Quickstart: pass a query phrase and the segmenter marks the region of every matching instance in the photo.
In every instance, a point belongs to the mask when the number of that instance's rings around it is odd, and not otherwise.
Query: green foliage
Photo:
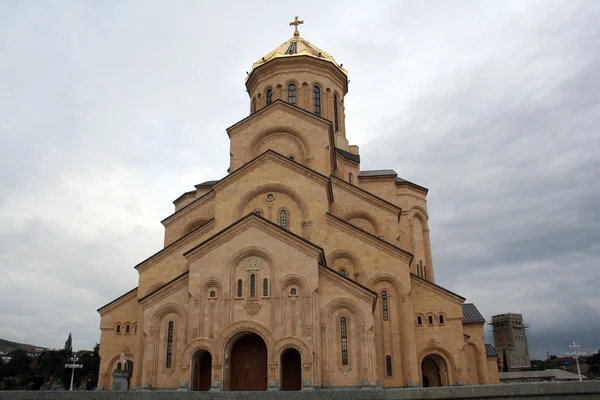
[[[70,332],[68,338],[66,341],[64,346],[64,350],[69,353],[72,353],[72,336]]]
[[[600,376],[600,350],[596,353],[595,353],[588,357],[586,361],[588,365],[590,365],[588,372],[588,375],[596,377]]]
[[[540,371],[552,369],[561,369],[559,364],[553,362],[553,359],[558,358],[555,356],[551,356],[549,359],[545,360],[531,360],[531,367],[526,370],[533,371]]]

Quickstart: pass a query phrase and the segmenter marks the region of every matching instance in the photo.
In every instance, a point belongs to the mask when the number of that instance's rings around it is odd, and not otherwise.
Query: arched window
[[[216,297],[216,292],[213,290],[211,290],[209,294],[209,297],[214,298]]]
[[[125,325],[125,333],[128,334],[130,333],[130,327],[129,325]]]
[[[168,324],[167,344],[166,357],[166,367],[169,368],[172,366],[172,360],[173,340],[173,336],[174,324],[171,320]]]
[[[320,93],[320,89],[318,86],[314,86],[313,89],[313,96],[314,112],[315,114],[320,116],[321,114],[321,104]]]
[[[287,229],[287,214],[286,210],[281,210],[280,213],[280,225],[283,229]]]
[[[353,184],[353,174],[351,173],[349,173],[348,182],[351,184]]]
[[[431,326],[433,323],[433,318],[432,316],[428,316],[428,322]]]
[[[336,94],[334,94],[334,106],[333,104],[334,112],[334,124],[335,130],[337,133],[339,129],[338,114],[338,99]]]
[[[294,105],[296,105],[296,85],[294,84],[290,84],[288,87],[288,103]]]
[[[346,319],[345,317],[341,317],[340,321],[341,343],[341,345],[342,365],[348,365],[348,359],[347,338],[347,334]]]
[[[250,277],[250,297],[255,297],[255,276],[253,273]]]
[[[242,279],[239,279],[237,282],[237,297],[242,297],[243,295],[243,283]]]
[[[263,280],[263,297],[268,297],[269,293],[268,280],[269,279],[265,278]]]
[[[418,316],[417,321],[417,323],[419,326],[423,324],[422,317],[420,316]]]
[[[268,89],[266,93],[266,104],[268,105],[272,103],[272,89]]]
[[[345,276],[346,276],[346,270],[343,268],[339,271],[340,275]]]
[[[386,357],[386,375],[388,376],[392,376],[392,362],[391,357],[392,356],[388,355]]]
[[[444,324],[444,317],[443,315],[439,315],[439,322],[440,324]]]
[[[121,333],[121,326],[122,325],[118,324],[116,326],[116,333],[119,334]]]
[[[382,303],[383,315],[383,319],[384,321],[388,321],[388,304],[387,291],[383,290],[385,291],[382,291]]]
[[[293,161],[295,160],[294,156],[292,155],[293,156],[289,156],[288,158]]]
[[[296,288],[292,288],[290,291],[290,295],[297,295],[297,290]]]

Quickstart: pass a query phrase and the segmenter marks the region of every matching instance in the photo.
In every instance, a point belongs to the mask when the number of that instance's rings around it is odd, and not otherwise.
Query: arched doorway
[[[251,333],[241,337],[233,344],[230,354],[230,361],[229,390],[234,391],[263,391],[267,389],[267,348],[265,343],[259,335]]]
[[[212,365],[212,357],[209,351],[203,350],[199,350],[194,355],[192,359],[193,363],[192,362],[193,367],[192,376],[191,389],[195,391],[207,391],[211,388]]]
[[[437,354],[430,354],[423,359],[421,364],[422,382],[423,387],[431,387],[448,386],[449,383],[447,365],[443,357]]]
[[[286,391],[294,391],[301,390],[302,386],[301,356],[297,349],[289,348],[282,353],[280,361],[281,375],[281,390]]]

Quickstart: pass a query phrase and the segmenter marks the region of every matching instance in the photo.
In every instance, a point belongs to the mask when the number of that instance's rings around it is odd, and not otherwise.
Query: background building
[[[500,360],[502,369],[507,372],[523,370],[531,367],[528,346],[528,326],[523,323],[523,318],[521,314],[511,313],[493,315],[491,323],[495,348]],[[506,361],[504,359],[504,354],[506,354]],[[503,365],[505,361],[507,366]]]

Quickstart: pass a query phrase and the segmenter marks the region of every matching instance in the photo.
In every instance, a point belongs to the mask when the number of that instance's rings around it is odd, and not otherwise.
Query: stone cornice
[[[285,230],[277,225],[255,214],[251,213],[206,240],[183,254],[190,262],[197,260],[241,233],[246,230],[253,227],[258,229],[316,259],[320,262],[325,262],[325,256],[323,250],[318,246],[289,231]]]
[[[348,234],[353,236],[374,247],[404,261],[410,266],[414,255],[392,244],[369,233],[329,213],[326,214],[328,224],[335,227]]]
[[[379,208],[383,209],[396,215],[399,220],[402,208],[367,191],[349,183],[343,180],[338,177],[331,175],[332,183],[341,189]]]
[[[249,93],[253,92],[260,83],[265,80],[281,74],[295,74],[305,72],[314,75],[320,75],[330,79],[338,84],[344,91],[343,96],[348,92],[348,83],[347,76],[329,61],[317,59],[313,57],[300,55],[295,57],[285,58],[277,58],[255,68],[246,81],[246,87]]]
[[[466,299],[461,296],[442,287],[433,283],[423,279],[412,273],[411,274],[411,285],[421,286],[428,289],[432,289],[441,295],[460,305],[462,305]]]
[[[137,297],[137,292],[138,286],[110,302],[96,310],[101,315],[103,315],[118,307],[124,303],[133,299]]]
[[[221,191],[226,187],[242,178],[248,173],[269,161],[273,161],[282,166],[311,179],[326,187],[329,203],[332,203],[334,199],[331,181],[328,177],[314,170],[288,158],[274,151],[269,149],[242,166],[223,179],[213,186],[214,193]]]
[[[189,191],[184,193],[176,199],[173,202],[173,204],[177,205],[180,201],[187,197],[194,196],[196,195],[197,191],[195,190],[193,191]]]
[[[327,267],[319,268],[319,277],[326,279],[336,285],[341,287],[357,297],[361,299],[374,305],[376,302],[378,296],[376,293],[369,289],[348,278],[344,279],[344,277],[340,275],[333,270]]]
[[[139,298],[139,303],[145,308],[170,295],[175,292],[184,288],[187,288],[188,284],[188,279],[189,271],[186,271],[165,284],[140,299]]]
[[[139,273],[143,272],[159,261],[188,245],[199,237],[214,229],[215,222],[214,218],[203,225],[195,229],[169,245],[135,266]]]
[[[180,217],[188,214],[194,211],[213,200],[215,195],[213,189],[199,198],[193,201],[179,210],[170,215],[161,221],[162,225],[166,227],[176,219],[175,217],[179,218]]]

